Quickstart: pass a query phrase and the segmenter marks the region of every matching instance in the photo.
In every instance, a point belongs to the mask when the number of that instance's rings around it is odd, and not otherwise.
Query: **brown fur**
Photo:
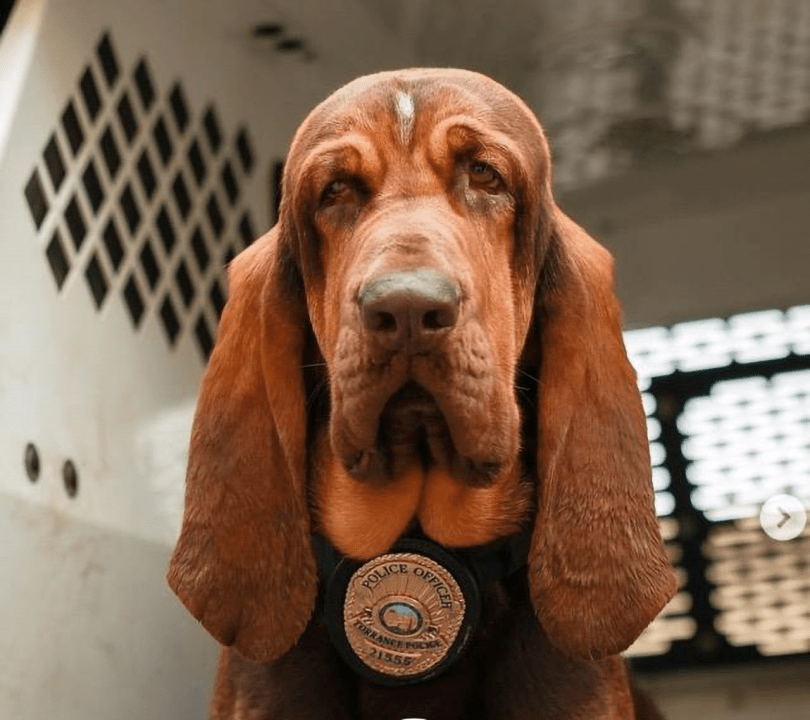
[[[193,615],[224,646],[212,704],[213,719],[384,718],[617,720],[637,717],[623,661],[618,657],[672,596],[676,585],[662,548],[654,511],[645,423],[633,372],[625,355],[609,254],[557,208],[552,198],[549,150],[539,123],[519,99],[489,78],[462,70],[414,70],[363,77],[341,89],[313,111],[295,135],[286,165],[280,223],[231,264],[230,297],[203,383],[192,435],[183,529],[169,569],[169,583]],[[528,570],[487,590],[481,624],[467,656],[437,679],[401,688],[383,688],[355,677],[334,654],[316,607],[318,576],[309,536],[318,531],[349,558],[366,559],[384,552],[415,524],[430,538],[450,548],[482,545],[533,526]],[[433,345],[418,352],[384,348],[361,322],[358,303],[364,287],[389,273],[426,269],[442,275],[460,289],[458,322]],[[396,92],[412,97],[415,114],[406,126],[397,116]],[[422,388],[418,397],[396,394],[409,384]]]

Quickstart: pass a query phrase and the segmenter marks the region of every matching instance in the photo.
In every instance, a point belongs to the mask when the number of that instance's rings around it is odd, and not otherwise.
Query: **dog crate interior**
[[[205,713],[216,650],[165,589],[163,576],[182,498],[183,437],[187,437],[198,382],[214,344],[219,316],[227,300],[226,265],[277,219],[285,150],[298,123],[329,91],[357,75],[389,67],[450,64],[481,70],[516,90],[538,111],[552,146],[557,194],[564,207],[614,253],[628,328],[625,340],[647,414],[654,490],[662,535],[681,584],[677,595],[628,651],[633,666],[654,683],[674,670],[684,680],[715,669],[738,674],[755,667],[777,684],[781,667],[806,688],[810,674],[810,525],[787,541],[770,538],[759,521],[763,503],[782,493],[810,508],[810,292],[806,229],[810,224],[810,4],[802,0],[577,0],[562,4],[518,0],[513,10],[476,0],[463,13],[456,4],[369,0],[332,3],[246,0],[196,7],[178,0],[148,5],[17,0],[0,10],[0,170],[0,344],[4,348],[0,368],[0,565],[11,573],[0,609],[0,658],[0,708],[16,717],[125,718],[137,702],[149,717],[197,717]],[[717,718],[753,718],[732,701],[717,706]]]

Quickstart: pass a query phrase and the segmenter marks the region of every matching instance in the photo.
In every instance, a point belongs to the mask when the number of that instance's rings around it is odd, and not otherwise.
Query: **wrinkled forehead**
[[[387,134],[407,145],[416,142],[444,119],[456,116],[467,117],[509,137],[528,155],[547,155],[545,138],[534,115],[517,96],[490,78],[473,72],[460,70],[410,70],[380,73],[359,78],[338,90],[315,108],[296,133],[291,149],[290,160],[300,153],[305,153],[316,144],[357,130],[370,137],[385,140],[381,135]]]

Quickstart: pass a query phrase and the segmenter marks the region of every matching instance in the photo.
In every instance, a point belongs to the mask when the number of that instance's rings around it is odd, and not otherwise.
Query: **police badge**
[[[438,675],[462,655],[478,621],[480,602],[478,585],[470,570],[451,553],[430,541],[407,539],[399,542],[391,552],[362,563],[340,560],[327,587],[325,612],[327,624],[334,643],[348,663],[360,674],[382,685],[412,684]]]

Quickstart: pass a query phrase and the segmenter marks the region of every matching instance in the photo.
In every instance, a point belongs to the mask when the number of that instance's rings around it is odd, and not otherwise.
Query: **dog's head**
[[[465,71],[416,70],[362,77],[333,94],[306,119],[293,140],[285,170],[279,225],[235,260],[230,271],[231,292],[201,392],[192,438],[183,529],[170,567],[169,582],[190,610],[217,639],[256,660],[267,661],[287,652],[310,620],[318,578],[309,537],[318,530],[347,556],[362,560],[384,552],[415,524],[431,539],[450,547],[478,546],[534,525],[528,571],[532,602],[545,631],[556,645],[572,655],[598,656],[626,649],[674,592],[674,580],[662,549],[654,512],[644,414],[621,338],[619,308],[613,293],[611,256],[557,208],[551,195],[549,146],[535,117],[517,97],[487,77]]]

